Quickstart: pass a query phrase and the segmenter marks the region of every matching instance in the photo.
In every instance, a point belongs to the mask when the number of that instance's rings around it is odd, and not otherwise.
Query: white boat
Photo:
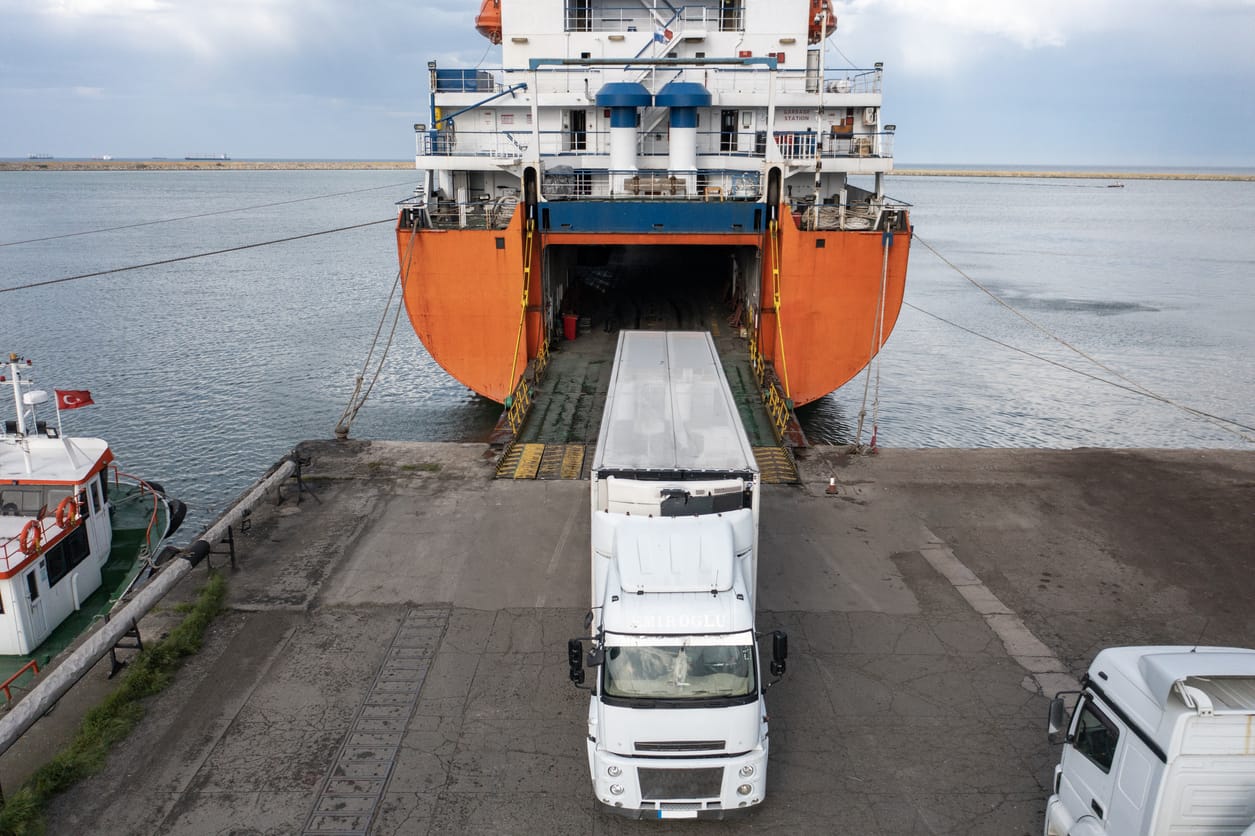
[[[60,426],[61,411],[91,404],[90,393],[82,390],[49,392],[35,388],[29,377],[32,362],[12,354],[0,379],[12,385],[15,418],[5,421],[0,438],[0,656],[32,654],[66,620],[82,609],[88,598],[105,584],[123,581],[159,553],[162,543],[176,530],[187,510],[181,502],[166,498],[160,486],[119,472],[108,443],[101,438],[63,436]],[[56,425],[40,416],[45,411]]]

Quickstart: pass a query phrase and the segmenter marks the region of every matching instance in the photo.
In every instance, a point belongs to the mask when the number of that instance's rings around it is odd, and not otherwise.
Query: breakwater
[[[199,171],[212,170],[235,171],[258,170],[413,170],[413,161],[381,160],[185,160],[163,159],[104,160],[78,159],[36,159],[32,160],[0,160],[0,171]],[[1109,181],[1138,180],[1255,182],[1255,174],[1216,172],[1165,171],[1159,172],[1109,170],[1101,171],[1002,169],[947,169],[901,168],[891,172],[896,177],[962,177],[1052,179],[1079,179]]]

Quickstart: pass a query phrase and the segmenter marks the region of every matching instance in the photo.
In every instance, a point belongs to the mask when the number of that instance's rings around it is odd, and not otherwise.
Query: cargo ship
[[[886,342],[901,307],[911,236],[909,206],[885,196],[885,175],[892,169],[895,126],[882,124],[882,68],[836,69],[826,66],[825,46],[838,24],[829,0],[637,0],[485,0],[474,24],[500,50],[500,68],[448,68],[429,61],[429,121],[415,125],[416,167],[426,175],[414,195],[400,202],[396,234],[404,301],[411,324],[430,354],[449,374],[478,394],[507,405],[561,340],[572,338],[572,321],[610,330],[652,327],[699,327],[696,299],[715,304],[789,407],[820,399],[859,373]]]

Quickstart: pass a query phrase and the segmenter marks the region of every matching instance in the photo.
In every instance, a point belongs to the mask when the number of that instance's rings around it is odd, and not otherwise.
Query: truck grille
[[[711,741],[636,741],[634,745],[637,752],[658,752],[669,753],[682,752],[713,751],[722,752],[726,747],[726,740],[713,740]]]
[[[720,766],[716,768],[677,769],[639,768],[638,775],[642,798],[650,800],[718,798],[721,794],[723,770]]]

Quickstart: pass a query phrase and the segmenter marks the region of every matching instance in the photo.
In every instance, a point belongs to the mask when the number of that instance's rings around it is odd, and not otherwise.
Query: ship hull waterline
[[[747,246],[760,248],[760,273],[746,283],[745,307],[758,331],[760,351],[772,363],[796,406],[820,399],[856,376],[888,339],[898,319],[903,298],[911,238],[909,219],[898,232],[801,230],[791,214],[782,210],[777,242],[766,232],[742,233],[533,233],[530,270],[523,269],[528,246],[524,208],[520,206],[505,229],[417,229],[398,223],[396,234],[406,308],[412,327],[433,359],[456,380],[484,397],[502,404],[514,389],[529,360],[536,356],[545,338],[544,286],[544,250],[550,246]],[[776,327],[774,252],[779,252],[780,328]],[[530,285],[524,305],[525,280]]]

